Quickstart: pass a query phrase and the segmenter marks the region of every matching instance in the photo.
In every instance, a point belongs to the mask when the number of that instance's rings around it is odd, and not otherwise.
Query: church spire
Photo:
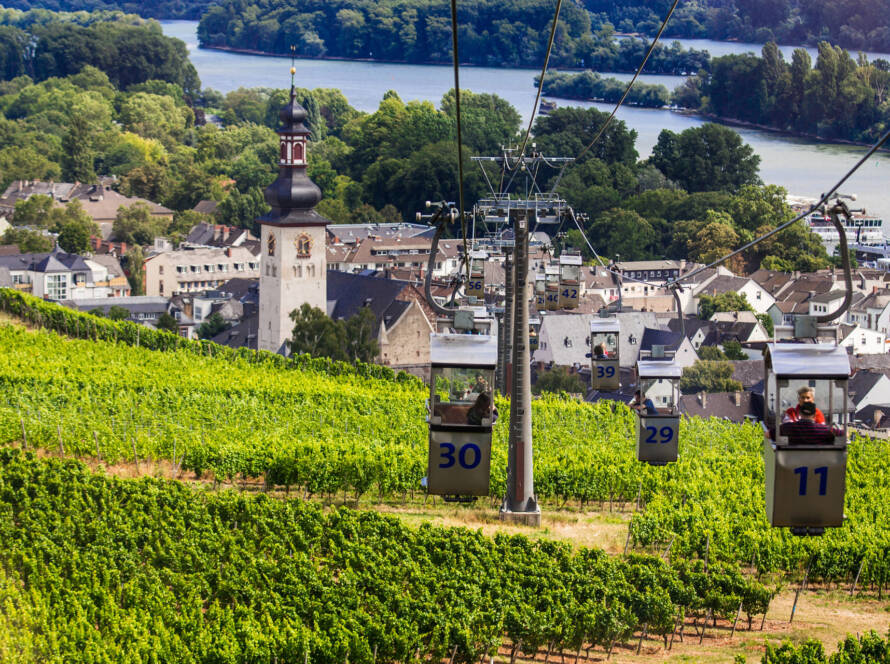
[[[272,209],[269,213],[259,219],[261,224],[268,224],[292,226],[303,225],[323,225],[330,223],[318,214],[314,209],[322,197],[320,189],[311,180],[306,173],[307,164],[306,155],[307,142],[311,131],[303,124],[308,116],[306,110],[297,102],[293,78],[296,69],[291,66],[291,88],[288,102],[279,112],[281,125],[277,131],[279,138],[279,174],[276,180],[265,189],[264,196],[266,201]]]

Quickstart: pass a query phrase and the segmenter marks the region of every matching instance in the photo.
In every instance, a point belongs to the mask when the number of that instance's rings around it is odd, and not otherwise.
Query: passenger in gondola
[[[478,396],[475,402],[467,412],[467,424],[481,426],[483,419],[490,418],[493,425],[496,421],[498,416],[497,408],[492,406],[491,394],[483,390]]]
[[[636,390],[634,394],[634,398],[630,405],[631,408],[635,410],[640,414],[653,415],[659,414],[657,409],[651,399],[647,397],[644,401],[640,390]]]
[[[594,347],[594,355],[595,359],[607,359],[607,354],[602,344],[599,344]]]
[[[815,409],[814,422],[825,425],[826,421],[824,415],[815,405],[815,391],[812,387],[804,386],[798,390],[798,405],[789,408],[785,411],[782,422],[784,424],[799,421],[801,413],[800,409],[804,403],[812,403]]]
[[[788,444],[792,446],[797,445],[833,445],[835,440],[835,432],[827,425],[816,420],[817,409],[813,401],[806,401],[798,405],[798,419],[792,422],[782,423],[781,434],[787,436],[789,440]]]
[[[481,373],[476,373],[475,381],[470,390],[471,393],[481,394],[488,390],[488,386],[487,382]]]

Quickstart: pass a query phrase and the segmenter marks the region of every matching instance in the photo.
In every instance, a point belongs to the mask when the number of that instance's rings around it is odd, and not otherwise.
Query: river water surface
[[[340,89],[353,107],[363,111],[375,111],[386,90],[395,90],[403,100],[428,100],[438,105],[444,93],[453,87],[453,70],[447,66],[397,64],[338,60],[296,60],[296,82],[300,87],[313,88],[320,87]],[[737,129],[742,138],[761,157],[760,174],[764,182],[783,186],[793,195],[815,197],[835,183],[865,152],[866,148],[817,142],[751,129]],[[182,39],[186,44],[203,86],[226,92],[242,87],[262,87],[284,88],[289,84],[290,59],[225,52],[197,47],[197,21],[161,21],[165,34]],[[534,77],[538,72],[526,69],[471,67],[461,67],[461,88],[477,92],[495,93],[514,105],[527,123],[535,98]],[[884,233],[890,234],[890,153],[878,153],[853,176],[841,191],[858,194],[857,204],[887,220]],[[616,116],[637,132],[637,149],[641,158],[648,157],[662,128],[676,132],[703,124],[703,118],[667,110],[622,107]],[[735,52],[759,51],[761,45],[704,40],[679,40],[684,46],[709,50],[714,56]],[[672,89],[683,82],[682,77],[643,74],[638,80],[648,83],[661,83]],[[611,111],[612,105],[598,103],[557,100],[558,105],[574,105]],[[630,74],[604,74],[628,81]],[[789,54],[793,47],[782,47]]]

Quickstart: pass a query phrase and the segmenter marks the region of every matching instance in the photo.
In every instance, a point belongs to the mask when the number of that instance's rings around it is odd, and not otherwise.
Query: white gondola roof
[[[817,344],[795,344],[791,343],[781,344],[774,343],[766,345],[765,358],[772,368],[772,372],[778,376],[794,376],[844,378],[848,378],[850,374],[850,366],[849,357],[844,347],[829,343]]]
[[[637,363],[637,371],[640,378],[680,378],[682,375],[682,367],[678,365],[672,360],[639,360]]]
[[[554,275],[559,276],[559,264],[548,264],[545,268],[545,275]]]
[[[590,329],[591,333],[620,333],[620,324],[617,318],[594,318],[590,323]]]
[[[497,338],[489,335],[435,333],[430,335],[430,356],[432,365],[487,367],[494,368],[497,363]]]
[[[567,255],[560,255],[559,260],[559,265],[577,265],[579,266],[583,264],[582,255],[575,255],[569,254]]]

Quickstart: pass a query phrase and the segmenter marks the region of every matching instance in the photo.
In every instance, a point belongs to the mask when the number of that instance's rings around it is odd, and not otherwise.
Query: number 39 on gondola
[[[495,337],[484,335],[460,334],[432,334],[430,338],[431,352],[430,397],[428,404],[429,450],[427,489],[430,494],[452,496],[486,496],[489,492],[492,430],[496,414],[493,404],[493,383],[497,357],[497,342]]]

